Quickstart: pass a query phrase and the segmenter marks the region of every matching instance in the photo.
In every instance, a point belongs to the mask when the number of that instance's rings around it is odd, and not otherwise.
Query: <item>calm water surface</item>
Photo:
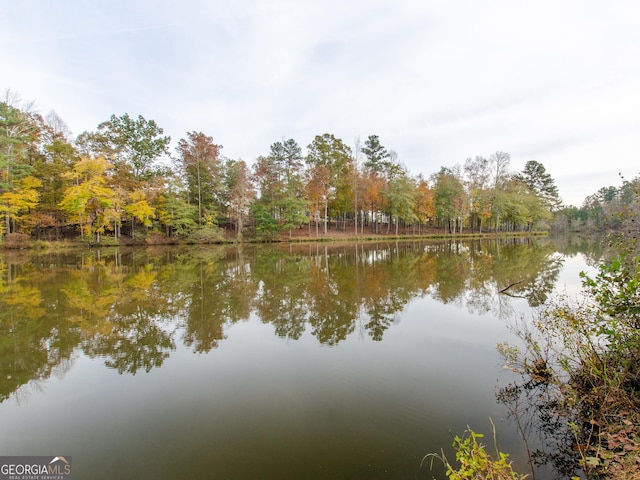
[[[594,262],[582,247],[542,240],[534,242],[379,243],[353,246],[313,245],[266,247],[212,247],[183,250],[103,250],[42,256],[9,252],[0,258],[0,455],[71,455],[76,479],[422,479],[441,475],[420,463],[425,454],[449,449],[452,434],[461,434],[467,426],[489,434],[491,418],[496,424],[500,446],[521,466],[525,461],[517,431],[495,399],[495,387],[510,380],[494,348],[498,342],[513,339],[507,328],[511,318],[527,314],[556,290],[577,295],[580,272]]]

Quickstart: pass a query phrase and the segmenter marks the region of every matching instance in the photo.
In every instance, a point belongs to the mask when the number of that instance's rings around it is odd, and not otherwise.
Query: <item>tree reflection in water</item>
[[[180,342],[195,353],[208,353],[225,340],[225,327],[254,316],[273,327],[276,336],[296,341],[307,331],[321,343],[332,346],[340,344],[361,325],[372,339],[379,342],[411,300],[428,295],[444,303],[456,304],[478,314],[489,312],[504,317],[510,315],[512,297],[525,297],[532,307],[541,303],[552,289],[563,262],[551,242],[519,240],[369,243],[344,245],[322,244],[302,244],[271,247],[247,245],[175,250],[91,251],[73,255],[4,256],[1,260],[0,309],[0,402],[8,398],[23,385],[48,378],[56,366],[73,360],[74,351],[103,359],[106,366],[122,373],[134,374],[160,367]]]

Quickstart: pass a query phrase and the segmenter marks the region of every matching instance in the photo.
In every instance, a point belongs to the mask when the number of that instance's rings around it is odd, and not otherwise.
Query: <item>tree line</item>
[[[352,147],[330,133],[317,135],[304,150],[293,138],[277,141],[250,166],[244,160],[227,158],[212,136],[196,131],[189,132],[171,149],[171,139],[155,121],[127,115],[113,115],[94,130],[82,132],[74,139],[65,123],[53,111],[43,116],[8,92],[0,108],[0,234],[21,233],[40,238],[58,238],[78,234],[98,242],[103,235],[134,237],[154,233],[206,241],[220,238],[221,232],[232,230],[239,236],[250,235],[267,238],[306,227],[310,236],[324,236],[330,228],[359,233],[420,233],[436,227],[449,233],[528,230],[549,228],[558,212],[564,212],[565,218],[574,213],[562,207],[554,180],[541,163],[531,159],[521,172],[510,171],[510,154],[498,151],[487,158],[478,156],[453,167],[443,167],[429,177],[411,174],[393,151],[384,147],[378,135],[369,135],[365,141],[356,140]]]
[[[574,206],[564,207],[556,213],[556,223],[560,228],[578,230],[600,231],[607,230],[620,230],[632,235],[629,237],[635,239],[640,231],[640,177],[628,180],[621,176],[621,186],[614,186],[602,187],[596,192],[586,197],[580,208]]]

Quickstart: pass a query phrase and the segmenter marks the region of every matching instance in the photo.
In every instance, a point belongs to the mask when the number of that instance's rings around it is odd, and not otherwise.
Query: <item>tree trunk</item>
[[[328,206],[328,202],[325,201],[324,208],[324,230],[323,234],[326,235],[328,230]]]

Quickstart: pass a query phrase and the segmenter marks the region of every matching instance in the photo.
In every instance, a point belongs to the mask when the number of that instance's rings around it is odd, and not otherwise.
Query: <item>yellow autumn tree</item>
[[[64,175],[75,180],[74,184],[66,189],[62,200],[59,205],[66,212],[70,215],[71,220],[78,223],[83,236],[95,236],[96,241],[100,242],[100,235],[113,217],[113,204],[115,197],[115,192],[107,184],[107,170],[112,167],[104,158],[83,158],[75,164],[71,172]]]
[[[134,237],[135,223],[136,220],[140,221],[143,225],[147,227],[152,225],[152,219],[155,215],[155,208],[152,207],[147,200],[145,193],[141,190],[135,190],[129,194],[129,199],[130,203],[124,207],[124,211],[132,218],[132,237]]]
[[[41,186],[42,182],[38,179],[32,176],[28,176],[21,179],[17,184],[16,188],[5,192],[0,197],[0,211],[13,222],[12,230],[15,231],[15,223],[28,220],[28,214],[38,203],[39,197],[39,193],[37,189]]]
[[[421,178],[418,184],[418,197],[416,207],[416,212],[420,226],[425,225],[436,217],[435,212],[435,195],[433,190],[425,179]]]

